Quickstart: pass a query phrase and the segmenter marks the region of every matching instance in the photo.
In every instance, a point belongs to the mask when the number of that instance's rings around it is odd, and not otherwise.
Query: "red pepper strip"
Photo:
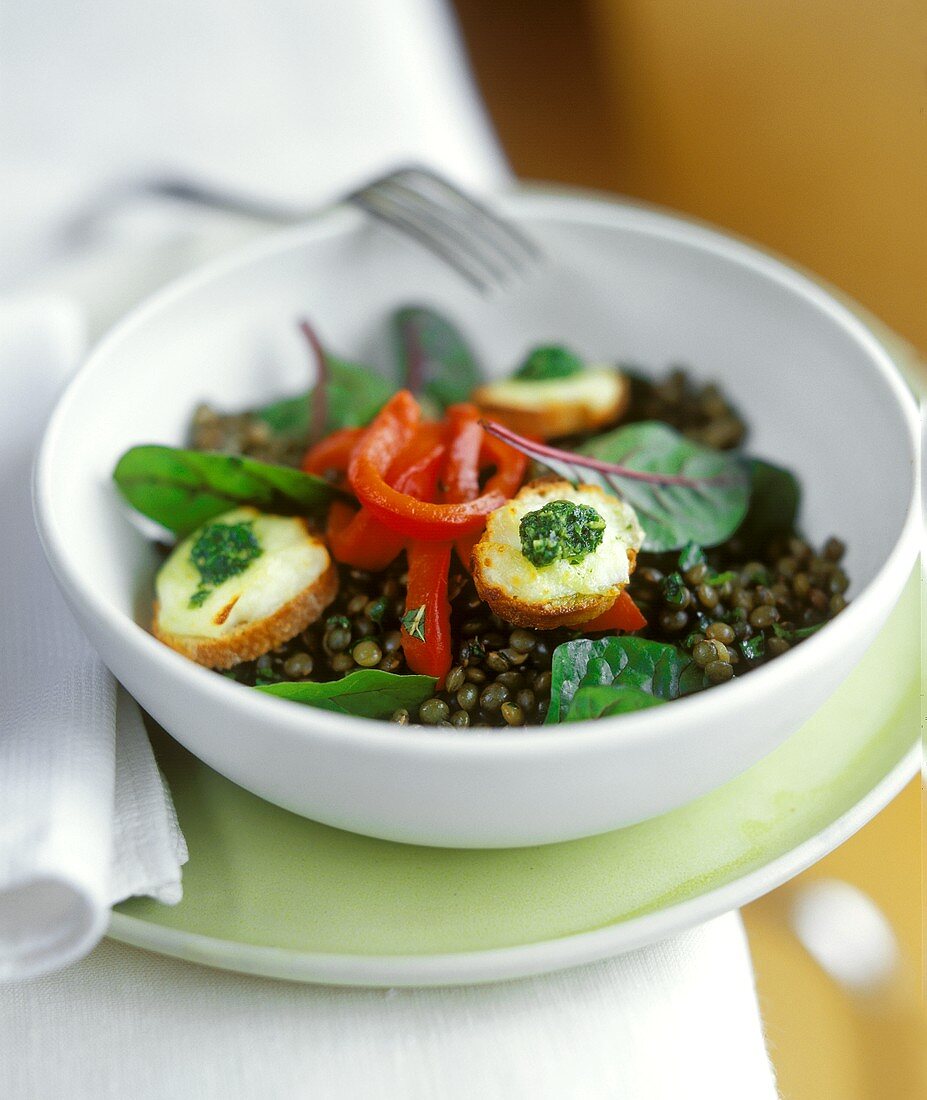
[[[442,488],[442,502],[457,503],[474,500],[479,494],[479,461],[485,433],[479,422],[480,413],[474,405],[458,404],[448,408],[446,414],[448,428],[447,457],[441,480]]]
[[[479,466],[495,465],[502,478],[501,485],[511,497],[517,491],[524,474],[525,463],[511,459],[510,449],[485,433],[478,423],[479,412],[473,405],[457,405],[447,409],[451,427],[448,445],[448,464],[442,479],[445,485],[444,500],[470,500],[479,494]],[[473,548],[482,533],[482,527],[477,531],[455,539],[455,548],[460,561],[468,572]]]
[[[364,506],[358,511],[337,500],[330,506],[326,534],[331,552],[336,560],[356,568],[374,571],[385,569],[403,550],[405,543],[403,536],[385,527]],[[395,483],[397,489],[423,499],[431,499],[435,494],[439,472],[445,457],[445,447],[440,445],[434,446],[398,476]]]
[[[622,590],[615,602],[610,608],[594,619],[582,624],[582,632],[615,631],[633,632],[647,625],[646,620],[626,590]]]
[[[447,458],[441,481],[443,487],[442,500],[448,503],[456,503],[475,499],[479,494],[480,455],[486,435],[479,423],[479,410],[471,404],[458,404],[448,408],[446,414],[449,426]],[[478,531],[455,539],[455,548],[461,563],[469,573],[472,549],[482,532]]]
[[[493,464],[497,469],[485,487],[489,489],[490,484],[502,491],[507,499],[513,497],[521,486],[529,460],[526,455],[485,432],[480,454],[480,464],[482,468]]]
[[[408,391],[400,391],[383,408],[356,447],[349,465],[348,476],[356,496],[385,525],[411,538],[442,541],[479,530],[488,514],[505,503],[511,494],[514,469],[523,472],[526,458],[512,448],[504,447],[507,457],[499,460],[497,471],[488,481],[482,494],[468,502],[441,504],[418,500],[389,486],[384,476],[417,423],[419,414],[417,403]]]
[[[408,582],[406,602],[407,616],[402,628],[402,647],[407,664],[413,672],[437,677],[439,690],[451,666],[452,658],[448,582],[451,548],[450,542],[413,541],[408,548]],[[409,612],[416,615],[416,621],[408,622]]]
[[[335,432],[308,449],[302,460],[302,468],[304,472],[321,476],[330,471],[343,471],[347,469],[351,454],[365,429],[361,428],[345,428]]]
[[[471,571],[471,560],[473,549],[482,535],[482,530],[469,535],[461,536],[454,541],[454,547],[458,558],[461,564],[469,574]]]

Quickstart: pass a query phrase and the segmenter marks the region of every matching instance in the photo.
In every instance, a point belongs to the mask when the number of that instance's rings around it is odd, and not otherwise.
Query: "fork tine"
[[[369,214],[412,238],[455,270],[481,293],[486,293],[493,288],[494,281],[484,268],[473,265],[466,256],[452,246],[440,236],[436,235],[402,209],[386,200],[371,188],[352,193],[348,199]]]
[[[452,266],[481,292],[504,288],[514,280],[525,276],[541,260],[541,252],[534,243],[518,229],[457,189],[453,184],[429,170],[411,167],[402,169],[376,180],[348,196],[348,200],[415,239]]]
[[[445,177],[430,168],[416,166],[398,170],[393,176],[406,181],[417,180],[444,196],[451,203],[455,203],[467,210],[478,220],[492,225],[502,237],[508,240],[516,251],[524,255],[526,259],[535,262],[543,260],[543,253],[539,246],[512,221],[501,217],[490,208],[472,195],[459,189]]]
[[[475,231],[473,220],[464,216],[458,211],[438,204],[432,199],[398,181],[390,179],[377,189],[378,196],[386,198],[411,219],[421,221],[434,235],[447,237],[459,248],[466,252],[472,261],[486,269],[487,275],[491,280],[506,282],[509,277],[519,274],[524,266],[522,261],[513,257],[490,236],[486,237]]]
[[[494,222],[476,213],[463,202],[446,204],[410,185],[404,180],[392,179],[385,186],[393,197],[415,213],[429,220],[436,230],[452,229],[460,244],[491,269],[504,283],[513,277],[524,276],[534,263],[518,247],[510,236],[499,232]]]

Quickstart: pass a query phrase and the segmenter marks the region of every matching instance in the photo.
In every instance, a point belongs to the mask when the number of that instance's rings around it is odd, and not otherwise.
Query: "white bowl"
[[[36,469],[36,513],[49,560],[77,617],[117,678],[174,737],[219,772],[273,802],[333,826],[400,841],[471,848],[547,843],[601,832],[670,810],[725,782],[777,747],[826,699],[864,652],[900,595],[917,553],[915,405],[884,346],[862,321],[808,277],[737,240],[675,217],[594,197],[523,191],[498,200],[556,259],[556,272],[517,293],[487,304],[415,245],[343,208],[273,237],[176,283],[131,314],[103,340],[65,393],[49,426]],[[505,371],[532,342],[560,339],[592,357],[638,362],[658,372],[679,361],[724,384],[751,424],[750,451],[797,469],[804,486],[802,526],[816,542],[834,533],[847,540],[852,602],[836,621],[786,655],[717,690],[641,713],[569,726],[485,733],[401,727],[328,713],[266,696],[202,669],[157,642],[146,630],[155,553],[122,507],[109,477],[117,457],[134,443],[181,441],[192,407],[203,398],[233,408],[297,390],[307,382],[307,356],[293,320],[311,316],[330,346],[340,352],[387,363],[381,323],[391,306],[423,298],[454,315],[488,364]]]

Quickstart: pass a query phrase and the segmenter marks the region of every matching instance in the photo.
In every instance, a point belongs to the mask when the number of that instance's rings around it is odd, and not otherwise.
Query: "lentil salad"
[[[626,712],[722,684],[786,653],[844,609],[849,581],[841,564],[845,547],[834,537],[816,550],[797,531],[798,483],[788,471],[743,455],[749,429],[726,394],[677,366],[660,379],[626,368],[587,364],[567,350],[548,346],[531,352],[510,381],[515,393],[487,382],[436,408],[419,385],[417,425],[450,424],[439,442],[430,434],[403,474],[409,499],[453,498],[448,492],[447,440],[468,437],[489,455],[471,464],[469,502],[482,500],[513,452],[502,502],[464,531],[427,527],[438,520],[372,514],[365,535],[380,532],[386,551],[373,564],[343,535],[366,507],[383,506],[371,489],[364,498],[352,480],[350,457],[326,466],[337,433],[354,448],[373,431],[337,410],[338,359],[320,353],[320,382],[310,394],[260,409],[227,413],[204,403],[193,414],[187,455],[215,456],[310,477],[327,487],[311,505],[274,502],[274,510],[307,517],[306,534],[330,552],[326,601],[304,622],[289,616],[284,632],[266,628],[247,643],[264,649],[216,670],[239,683],[335,710],[439,727],[483,729],[517,727]],[[534,508],[568,459],[573,488],[614,492],[632,513],[624,535],[628,575],[600,592],[604,611],[579,621],[546,622],[521,591],[516,602],[527,621],[488,594],[497,591],[475,567],[475,550],[487,539],[487,519],[527,493],[532,507],[522,515],[521,528],[534,531],[547,504]],[[400,351],[399,386],[414,381],[409,360],[426,358],[434,380],[466,345],[447,320],[417,308],[419,347]],[[626,459],[618,436],[636,426],[658,458],[640,470],[610,459]],[[613,372],[608,405],[583,413],[584,371]],[[554,530],[533,567],[539,574],[563,556]],[[570,502],[558,488],[555,503],[601,518],[599,496]],[[533,424],[543,443],[513,433],[492,435],[494,423]],[[356,694],[326,695],[325,687],[353,681],[372,685]],[[127,489],[118,466],[115,480],[133,505],[150,515],[158,511]],[[671,492],[685,500],[668,519],[662,510]],[[580,551],[579,564],[599,551],[594,537]],[[416,685],[415,692],[394,693],[398,677]],[[669,433],[674,460],[659,462]],[[190,540],[203,526],[174,528]],[[704,496],[721,518],[703,516]],[[562,433],[564,404],[571,407],[568,432]],[[543,389],[542,401],[517,386]],[[443,608],[428,608],[437,587]],[[437,544],[449,549],[435,565]],[[216,502],[213,524],[225,515]],[[367,698],[379,691],[378,711]],[[344,526],[332,525],[340,508]],[[637,546],[632,528],[641,519]],[[170,645],[176,635],[158,633]]]

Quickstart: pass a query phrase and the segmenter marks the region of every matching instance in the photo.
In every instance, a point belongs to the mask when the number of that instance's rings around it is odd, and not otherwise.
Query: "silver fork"
[[[343,199],[416,241],[454,269],[477,290],[485,295],[507,289],[530,276],[545,260],[540,247],[511,220],[504,218],[433,170],[412,165],[391,172],[346,195]],[[114,208],[141,197],[166,198],[278,224],[297,222],[315,213],[185,179],[154,177],[110,188],[68,222],[63,231],[65,239],[73,246],[87,237],[98,221]]]
[[[350,202],[416,240],[446,262],[483,294],[505,289],[528,275],[543,262],[543,255],[538,245],[510,220],[500,216],[431,169],[412,167],[402,169],[380,178],[347,196]]]

